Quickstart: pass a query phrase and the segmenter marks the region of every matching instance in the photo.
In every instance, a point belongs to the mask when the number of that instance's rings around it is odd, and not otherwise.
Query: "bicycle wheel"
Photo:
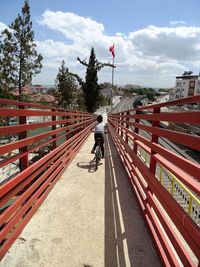
[[[97,146],[95,156],[95,163],[96,171],[98,168],[98,164],[101,158],[101,151],[99,146]]]

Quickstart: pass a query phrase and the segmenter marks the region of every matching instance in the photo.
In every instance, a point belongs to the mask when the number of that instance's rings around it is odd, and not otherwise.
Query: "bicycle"
[[[98,138],[97,139],[97,145],[95,151],[95,169],[97,170],[98,169],[98,165],[101,159],[102,155],[100,141],[102,139]]]

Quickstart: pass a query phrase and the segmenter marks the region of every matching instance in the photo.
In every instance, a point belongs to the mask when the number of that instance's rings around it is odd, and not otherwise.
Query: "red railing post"
[[[126,128],[129,129],[129,116],[130,112],[128,110],[126,113],[127,116],[126,121]],[[126,131],[126,140],[125,140],[128,145],[128,136]]]
[[[81,122],[83,123],[81,128],[82,130],[86,128],[86,121],[85,123],[86,119],[86,116],[81,116]],[[80,121],[79,120],[79,122],[80,122]]]
[[[52,149],[55,149],[57,145],[56,142],[56,140],[52,142]],[[56,130],[56,125],[52,125],[52,131],[55,130]],[[52,116],[52,121],[56,121],[56,116]],[[56,135],[54,135],[53,134],[52,139],[56,138]],[[57,111],[54,109],[52,109],[52,112]]]
[[[150,160],[150,171],[154,174],[155,174],[156,168],[156,161],[154,157],[152,156],[156,153],[151,149]],[[151,142],[154,143],[158,144],[158,136],[154,134],[152,134],[151,138]],[[159,127],[160,125],[160,121],[152,121],[152,127]],[[158,108],[154,108],[153,111],[154,114],[160,113],[160,107],[156,107]]]
[[[74,114],[74,119],[73,123],[74,125],[77,124],[76,118],[78,117],[75,115]],[[80,130],[80,128],[79,128],[75,130],[74,133],[75,134],[77,134]],[[82,121],[82,118],[81,119]]]
[[[21,172],[27,168],[29,164],[28,163],[28,155],[25,155],[19,159],[19,163],[20,171]],[[24,131],[19,133],[19,140],[21,140],[27,138],[27,131]],[[19,124],[25,124],[27,123],[26,116],[19,116]],[[26,146],[19,148],[19,153],[23,154],[23,153],[27,152],[28,148],[29,147]],[[19,105],[18,108],[21,109],[25,109],[25,106],[23,106]]]
[[[69,133],[70,129],[68,128],[66,131],[66,142],[68,140],[70,136]],[[63,125],[65,126],[69,126],[70,124],[71,123],[67,122]],[[65,118],[65,119],[69,119],[69,116],[68,116],[66,117]]]
[[[120,124],[119,126],[120,117],[118,113],[115,117],[114,115],[114,119],[116,126],[117,124],[116,128],[117,126],[116,130],[119,135],[120,133]]]
[[[138,146],[136,142],[135,143],[136,139],[134,136],[134,148],[133,148],[136,155],[137,155],[137,146]],[[134,127],[134,131],[137,135],[139,133],[139,129],[136,127]],[[141,113],[140,112],[139,110],[138,110],[137,109],[135,113],[136,115]],[[139,119],[135,119],[135,123],[139,123]]]
[[[84,124],[84,128],[86,128],[89,123],[87,123],[87,116],[85,114],[84,119],[85,123]]]
[[[123,133],[122,129],[123,125],[123,121],[122,116],[123,116],[123,112],[121,112],[120,115],[120,123],[121,127],[120,132],[121,137],[123,140]]]

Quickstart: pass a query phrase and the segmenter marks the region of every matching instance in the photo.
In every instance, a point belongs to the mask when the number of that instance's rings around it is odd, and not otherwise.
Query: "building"
[[[29,100],[35,102],[39,102],[53,105],[54,103],[55,105],[55,97],[52,95],[48,93],[51,87],[50,87],[39,85],[31,86],[27,85],[21,88],[21,94],[25,96],[29,96]],[[13,88],[12,91],[13,95],[18,96],[19,96],[19,89],[17,88]]]
[[[169,92],[169,101],[171,101],[175,99],[175,94],[176,88],[174,87],[170,89]]]
[[[21,94],[26,95],[31,95],[32,92],[30,87],[28,86],[23,86],[21,89]],[[12,91],[13,95],[18,96],[19,96],[19,88],[17,87],[15,88],[13,88]]]
[[[109,98],[111,97],[112,93],[112,89],[108,88],[105,88],[100,91],[100,92],[104,97]]]
[[[192,72],[184,72],[183,75],[179,76],[176,77],[176,82],[174,90],[174,96],[170,95],[171,100],[174,99],[178,99],[192,96],[200,94],[200,74],[198,75],[192,75]]]
[[[49,94],[41,94],[37,93],[39,94],[32,94],[31,96],[31,100],[34,102],[40,102],[53,105],[54,103],[55,105],[55,97]]]
[[[32,93],[38,94],[42,94],[47,93],[46,88],[41,85],[35,85],[31,86]]]

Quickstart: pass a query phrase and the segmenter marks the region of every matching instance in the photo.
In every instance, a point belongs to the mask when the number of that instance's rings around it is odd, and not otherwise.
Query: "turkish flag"
[[[113,57],[115,57],[115,50],[114,43],[109,49],[109,50],[112,54]]]

